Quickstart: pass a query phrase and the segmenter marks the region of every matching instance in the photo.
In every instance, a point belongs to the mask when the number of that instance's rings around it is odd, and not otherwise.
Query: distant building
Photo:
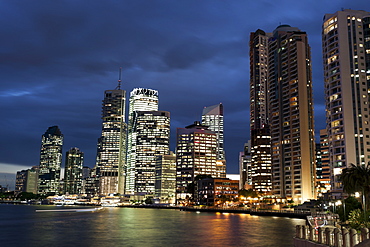
[[[352,164],[366,165],[370,160],[370,132],[369,128],[370,116],[369,98],[370,86],[370,12],[359,10],[344,9],[333,14],[325,14],[323,21],[322,30],[323,59],[324,63],[324,78],[326,109],[326,125],[328,140],[329,160],[332,172],[331,183],[331,189],[332,195],[340,197],[342,190],[342,186],[340,178],[343,169]]]
[[[155,190],[155,173],[157,156],[169,154],[170,150],[169,148],[170,142],[170,113],[165,111],[137,111],[135,117],[132,129],[135,137],[132,141],[135,152],[134,159],[131,159],[131,165],[134,165],[135,174],[134,175],[134,193],[143,194],[149,194],[154,196]]]
[[[66,152],[65,170],[63,171],[65,172],[64,179],[64,193],[73,194],[81,194],[82,190],[82,173],[83,165],[84,153],[79,150],[79,149],[75,147]]]
[[[226,163],[224,147],[224,112],[222,103],[207,107],[204,108],[202,114],[202,125],[208,126],[208,129],[216,133],[217,137],[217,158],[216,167],[217,173],[216,177],[226,177]]]
[[[331,188],[331,182],[330,180],[331,176],[331,172],[329,160],[329,155],[328,138],[327,134],[326,129],[322,129],[321,131],[320,129],[320,143],[316,143],[316,171],[317,191],[317,195],[321,198],[324,194],[329,192]]]
[[[172,153],[168,155],[157,156],[155,170],[155,198],[158,199],[160,203],[175,203],[176,195],[176,155]]]
[[[88,177],[83,178],[82,183],[82,193],[87,195],[87,197],[91,198],[99,195],[99,178],[96,173],[96,169],[94,168],[92,169],[91,169]]]
[[[222,206],[228,202],[230,205],[237,198],[239,189],[239,180],[231,180],[227,178],[205,178],[200,180],[196,181],[196,187],[195,185],[196,195],[195,201],[197,205],[216,206]]]
[[[216,162],[217,160],[217,149],[218,145],[217,136],[215,132],[208,130],[208,127],[201,125],[197,120],[195,123],[184,128],[177,128],[177,142],[176,153],[177,175],[177,199],[184,199],[188,196],[192,196],[188,186],[192,184],[193,185],[197,175],[209,175],[213,177],[217,176]]]
[[[16,175],[16,179],[15,192],[17,193],[24,192],[28,192],[36,194],[38,193],[37,187],[38,183],[38,167],[34,167],[26,170],[18,171]]]
[[[255,32],[252,32],[250,36],[250,129],[251,143],[250,147],[251,159],[251,164],[250,175],[252,188],[261,193],[270,194],[272,189],[271,151],[271,136],[270,132],[268,104],[269,103],[268,88],[269,54],[269,40],[273,35],[270,33],[266,33],[259,29]]]
[[[38,179],[38,194],[47,195],[53,195],[59,193],[60,183],[60,176],[62,157],[63,136],[58,126],[53,126],[48,128],[48,129],[42,136],[41,148],[40,155],[40,161]]]
[[[239,189],[248,189],[252,188],[252,177],[251,170],[252,172],[251,165],[251,146],[250,148],[251,142],[249,141],[245,143],[243,152],[240,152],[239,159],[239,172],[240,176],[239,185]]]
[[[135,183],[136,169],[135,165],[136,161],[136,139],[137,141],[136,133],[134,129],[134,125],[136,120],[138,110],[139,111],[158,111],[158,91],[152,89],[140,88],[135,88],[130,92],[129,105],[128,128],[128,134],[127,153],[126,160],[127,166],[126,171],[127,175],[126,182],[126,194],[134,194],[135,190]]]
[[[125,91],[120,89],[120,85],[114,90],[108,90],[104,92],[104,98],[102,106],[102,134],[98,141],[96,168],[97,175],[99,179],[99,194],[103,196],[117,193],[124,194],[125,178],[125,164],[126,138],[127,126],[125,122]]]

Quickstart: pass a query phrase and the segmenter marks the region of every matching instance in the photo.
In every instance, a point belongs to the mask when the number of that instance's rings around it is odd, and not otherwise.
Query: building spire
[[[121,88],[121,79],[122,67],[120,67],[119,72],[118,87],[117,85],[116,90],[122,89]]]

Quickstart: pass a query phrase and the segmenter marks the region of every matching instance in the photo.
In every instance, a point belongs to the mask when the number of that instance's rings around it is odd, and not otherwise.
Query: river
[[[246,214],[205,213],[181,211],[173,209],[119,208],[107,208],[94,212],[35,212],[40,209],[51,209],[74,208],[67,207],[20,205],[0,204],[0,246],[7,247],[57,246],[108,246],[154,246],[190,246],[194,247],[201,246],[240,246],[261,247],[265,246],[282,247],[293,246],[293,237],[295,233],[295,225],[306,223],[301,219],[294,219],[281,217],[253,216]]]

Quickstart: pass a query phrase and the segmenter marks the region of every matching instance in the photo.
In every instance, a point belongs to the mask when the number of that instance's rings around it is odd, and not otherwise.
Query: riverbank
[[[177,209],[181,211],[205,212],[220,213],[234,213],[247,214],[259,216],[265,216],[286,217],[291,218],[306,219],[307,216],[311,215],[311,213],[306,211],[299,211],[277,210],[252,209],[240,208],[217,207],[186,207],[170,206],[148,205],[125,205],[120,207],[144,208],[170,209]]]

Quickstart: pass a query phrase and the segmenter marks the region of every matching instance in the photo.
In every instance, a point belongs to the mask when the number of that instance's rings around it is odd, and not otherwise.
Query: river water
[[[280,247],[293,246],[293,237],[295,233],[295,225],[304,224],[305,220],[279,217],[257,216],[252,216],[248,214],[201,213],[182,211],[171,209],[118,208],[107,208],[94,212],[36,212],[36,209],[58,209],[71,207],[40,206],[0,204],[0,246],[5,247],[10,246],[14,247],[19,246],[27,247],[38,246],[93,246],[134,246],[190,246],[194,247],[201,246],[245,246],[258,247],[267,246]]]

